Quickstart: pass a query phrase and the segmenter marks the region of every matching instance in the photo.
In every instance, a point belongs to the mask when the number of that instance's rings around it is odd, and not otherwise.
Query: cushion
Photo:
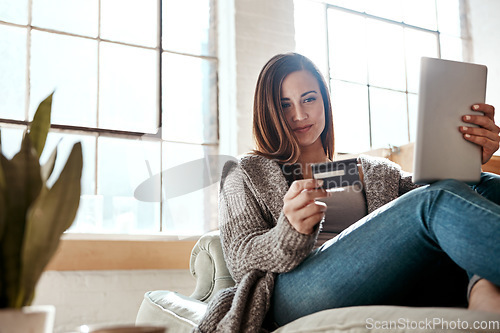
[[[360,306],[321,311],[296,320],[273,332],[278,333],[321,332],[340,333],[360,333],[377,332],[381,333],[436,332],[470,333],[475,332],[500,332],[500,314],[472,311],[460,308],[436,308],[424,307],[420,308],[396,306]]]
[[[190,332],[198,323],[206,312],[207,304],[192,298],[183,295],[176,292],[159,290],[147,292],[145,295],[136,319],[136,324],[145,324],[165,326],[169,328],[168,332]]]
[[[328,332],[333,333],[388,333],[433,333],[437,332],[470,333],[500,333],[500,314],[472,311],[460,308],[444,308],[388,306],[359,306],[328,310],[312,314],[296,320],[278,329],[274,333]],[[136,324],[152,324],[168,327],[168,332],[183,333],[188,333],[199,323],[207,308],[207,304],[175,292],[159,290],[146,293],[137,317]]]

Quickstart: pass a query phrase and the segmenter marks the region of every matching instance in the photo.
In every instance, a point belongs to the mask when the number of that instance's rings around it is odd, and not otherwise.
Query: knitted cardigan
[[[222,290],[209,304],[206,314],[194,332],[267,332],[263,327],[265,318],[269,309],[276,274],[290,271],[305,259],[313,248],[319,231],[309,235],[301,234],[294,229],[282,212],[283,198],[289,187],[279,163],[257,155],[246,155],[237,161],[228,161],[223,169],[219,193],[219,223],[222,247],[228,268],[236,283],[235,287]],[[363,171],[368,213],[373,211],[415,187],[411,180],[411,175],[402,171],[398,165],[386,159],[376,158],[362,155],[358,159]]]

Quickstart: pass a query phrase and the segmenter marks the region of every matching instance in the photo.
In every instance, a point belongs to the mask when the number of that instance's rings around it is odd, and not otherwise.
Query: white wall
[[[258,75],[265,63],[274,55],[280,53],[295,51],[293,0],[236,0],[234,4],[235,54],[235,87],[233,91],[236,95],[236,108],[232,114],[235,118],[235,122],[237,129],[235,140],[237,141],[236,150],[233,155],[238,155],[249,151],[254,148],[252,133],[253,97]],[[221,132],[227,129],[221,127]]]
[[[500,123],[500,37],[499,33],[500,29],[500,0],[468,0],[469,6],[469,27],[472,40],[472,54],[473,62],[488,66],[488,76],[486,102],[495,106],[497,110],[496,120],[497,124]]]
[[[62,333],[71,331],[80,325],[97,324],[109,325],[118,324],[133,324],[145,292],[153,290],[168,290],[177,291],[185,295],[190,295],[194,290],[195,280],[190,274],[188,270],[145,270],[123,271],[68,271],[64,272],[50,271],[44,273],[37,287],[34,305],[55,305],[56,311],[54,333]]]

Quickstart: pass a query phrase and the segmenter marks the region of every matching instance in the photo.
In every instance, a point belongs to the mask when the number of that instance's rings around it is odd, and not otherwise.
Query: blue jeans
[[[360,305],[387,304],[417,306],[465,306],[468,277],[477,274],[500,286],[500,175],[483,173],[479,184],[472,187],[455,180],[446,180],[413,190],[373,212],[309,255],[301,264],[291,271],[277,276],[269,315],[279,325],[283,325],[300,317],[326,309]]]

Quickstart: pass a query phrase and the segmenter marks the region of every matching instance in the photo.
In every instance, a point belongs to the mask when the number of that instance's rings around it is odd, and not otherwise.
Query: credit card
[[[322,179],[324,182],[322,187],[327,189],[350,186],[358,184],[361,185],[357,163],[357,158],[342,160],[338,161],[314,164],[312,166],[313,179]]]

